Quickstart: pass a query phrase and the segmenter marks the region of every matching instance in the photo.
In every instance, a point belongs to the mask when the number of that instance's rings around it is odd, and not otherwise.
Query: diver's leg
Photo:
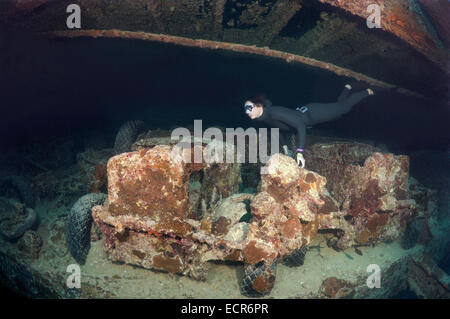
[[[353,106],[357,104],[368,96],[373,95],[373,91],[369,89],[364,91],[352,94],[342,103],[345,113],[350,111]]]
[[[344,101],[348,96],[349,95],[352,88],[353,87],[349,84],[347,84],[343,90],[338,98],[337,102],[339,103]]]
[[[360,92],[352,94],[343,101],[338,102],[334,103],[312,103],[304,105],[308,107],[310,114],[312,118],[312,123],[306,123],[309,125],[314,125],[320,123],[327,122],[336,119],[345,114],[349,112],[352,108],[355,105],[365,98],[369,96],[374,94],[371,89],[367,89],[367,90]]]

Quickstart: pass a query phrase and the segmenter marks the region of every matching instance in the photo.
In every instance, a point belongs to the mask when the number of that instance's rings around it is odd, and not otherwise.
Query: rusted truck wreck
[[[245,268],[241,291],[244,295],[257,296],[269,293],[275,282],[276,263],[283,260],[292,265],[301,265],[306,249],[318,232],[327,233],[329,245],[338,250],[360,245],[370,245],[397,239],[402,235],[408,222],[422,215],[429,199],[420,185],[409,183],[409,160],[407,156],[384,154],[372,146],[357,143],[343,142],[315,144],[306,154],[307,160],[312,166],[307,169],[299,168],[292,158],[279,154],[272,155],[266,165],[266,174],[261,174],[257,194],[238,193],[241,180],[241,164],[203,163],[199,164],[175,162],[171,156],[173,145],[147,145],[141,141],[133,152],[124,153],[111,158],[108,163],[108,201],[102,206],[95,206],[92,210],[94,220],[105,235],[104,245],[109,259],[152,269],[185,275],[198,280],[206,280],[209,260],[242,262]]]

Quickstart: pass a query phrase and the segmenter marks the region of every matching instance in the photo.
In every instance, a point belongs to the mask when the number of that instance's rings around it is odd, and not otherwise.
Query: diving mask
[[[252,111],[255,106],[255,104],[251,102],[246,102],[244,107],[245,109],[246,114],[249,114],[251,111],[252,113]]]

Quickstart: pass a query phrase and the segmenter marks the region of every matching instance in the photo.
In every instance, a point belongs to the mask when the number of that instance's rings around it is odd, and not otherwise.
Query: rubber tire
[[[275,279],[276,261],[269,265],[263,262],[260,262],[256,264],[244,264],[244,275],[241,286],[241,291],[242,295],[249,297],[262,297],[270,293],[273,287]],[[254,284],[257,278],[263,277],[268,286],[264,291],[258,291],[254,289]]]

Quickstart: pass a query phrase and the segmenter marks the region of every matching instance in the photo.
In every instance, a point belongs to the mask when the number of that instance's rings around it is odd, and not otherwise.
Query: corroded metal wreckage
[[[260,174],[261,163],[230,164],[212,163],[184,164],[172,161],[169,155],[175,144],[170,141],[170,131],[156,130],[140,134],[130,151],[113,157],[113,149],[84,151],[78,155],[79,173],[75,177],[84,188],[69,190],[69,199],[92,190],[103,192],[103,173],[95,179],[95,167],[106,165],[109,189],[109,201],[92,209],[96,222],[91,232],[91,247],[86,263],[82,265],[83,281],[80,290],[66,289],[66,266],[75,262],[68,250],[64,234],[67,230],[67,214],[40,215],[39,224],[28,224],[28,211],[14,184],[5,185],[2,194],[13,198],[3,199],[1,218],[0,281],[11,289],[31,297],[86,298],[142,297],[173,298],[175,290],[180,298],[197,297],[239,298],[243,295],[260,296],[268,293],[275,298],[384,298],[393,296],[408,286],[418,295],[427,298],[449,298],[448,278],[430,257],[445,253],[448,246],[447,225],[439,226],[433,212],[437,202],[432,191],[421,186],[408,172],[408,157],[385,153],[370,145],[310,136],[306,154],[307,169],[298,168],[294,160],[283,155],[273,155],[265,166],[268,174]],[[366,269],[349,263],[349,259],[381,265],[384,283],[381,289],[368,289],[366,283]],[[57,194],[68,181],[63,181],[52,190],[39,190],[39,194]],[[47,206],[36,206],[37,215]],[[297,283],[298,278],[309,280],[303,285]],[[187,276],[170,276],[165,272],[181,274]],[[427,244],[423,244],[431,235],[435,238]],[[208,140],[198,146],[202,151]],[[8,236],[13,231],[17,236]]]
[[[329,233],[329,244],[337,250],[363,245],[371,245],[397,239],[402,235],[408,222],[422,215],[428,200],[422,188],[411,192],[408,187],[409,161],[407,156],[384,154],[372,146],[348,142],[316,144],[306,154],[309,163],[315,163],[307,169],[299,168],[292,158],[279,154],[272,155],[265,166],[267,174],[262,174],[257,194],[237,193],[241,178],[241,165],[233,163],[188,163],[175,161],[173,155],[174,144],[154,145],[158,138],[149,139],[136,141],[133,148],[137,150],[112,157],[108,163],[108,203],[92,208],[94,220],[105,235],[104,246],[110,259],[147,268],[185,275],[198,280],[207,280],[208,260],[243,262],[245,267],[266,265],[269,272],[253,278],[252,289],[261,295],[269,293],[274,284],[276,263],[300,248],[308,246],[318,232]],[[206,142],[197,146],[203,150]],[[192,155],[195,145],[187,153]]]
[[[230,0],[206,1],[200,0],[182,1],[136,0],[110,1],[72,0],[68,1],[36,0],[20,1],[14,0],[0,5],[0,21],[6,21],[9,26],[25,29],[51,37],[77,37],[137,39],[147,41],[169,43],[206,49],[223,50],[260,55],[315,67],[382,87],[397,87],[399,92],[432,98],[444,99],[447,95],[447,88],[441,86],[449,80],[448,51],[444,46],[448,41],[448,26],[443,12],[448,11],[448,2],[408,0],[400,1],[378,0],[371,1],[333,0],[280,0],[264,1]],[[73,3],[79,5],[82,11],[82,29],[68,30],[63,22],[67,18],[66,7]],[[380,7],[380,29],[367,28],[366,21],[372,13],[367,9],[371,3]]]

